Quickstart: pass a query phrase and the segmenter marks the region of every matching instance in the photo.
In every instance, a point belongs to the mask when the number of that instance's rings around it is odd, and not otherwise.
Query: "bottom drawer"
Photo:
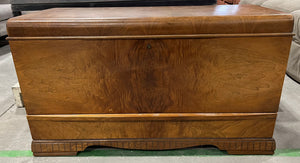
[[[277,113],[184,113],[165,113],[161,114],[89,114],[73,115],[27,115],[33,139],[32,146],[33,155],[38,156],[76,155],[78,151],[82,151],[91,146],[103,146],[129,149],[158,150],[174,149],[206,145],[211,145],[215,146],[221,150],[226,150],[230,154],[273,154],[275,149],[275,142],[272,137]]]
[[[32,136],[34,140],[51,139],[106,139],[129,138],[261,138],[272,137],[276,118],[276,113],[200,113],[164,113],[160,114],[104,114],[50,115],[27,115],[31,131]]]

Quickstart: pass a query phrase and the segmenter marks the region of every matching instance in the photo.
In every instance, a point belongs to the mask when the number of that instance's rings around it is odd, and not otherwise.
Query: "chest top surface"
[[[109,36],[144,35],[163,35],[186,34],[210,34],[253,33],[289,33],[292,31],[293,19],[290,14],[285,13],[257,6],[251,5],[212,5],[210,6],[179,6],[157,7],[114,7],[92,8],[56,8],[17,17],[10,19],[7,24],[9,36],[14,37],[56,36]]]

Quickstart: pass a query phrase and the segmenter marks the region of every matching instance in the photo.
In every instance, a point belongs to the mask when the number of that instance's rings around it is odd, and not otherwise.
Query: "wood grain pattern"
[[[136,120],[143,121],[156,120],[160,121],[169,120],[189,120],[187,121],[196,120],[237,120],[244,119],[242,120],[251,119],[275,119],[277,114],[275,113],[179,113],[181,114],[175,113],[156,113],[152,114],[146,113],[140,113],[138,114],[65,114],[57,115],[59,114],[51,115],[27,115],[27,120],[35,120],[44,121],[42,120],[61,121],[67,119],[70,121],[126,121],[130,120],[132,121]]]
[[[212,145],[222,150],[226,150],[230,154],[273,154],[275,149],[275,141],[271,138],[267,139],[263,138],[255,139],[195,139],[187,139],[181,138],[183,139],[110,139],[88,140],[34,140],[32,144],[32,151],[35,156],[44,156],[71,155],[76,155],[80,151],[84,151],[87,147],[92,146],[100,146],[120,148],[128,149],[151,150],[157,150],[176,149],[189,147],[193,147],[205,145]]]
[[[209,38],[205,39],[164,39],[154,40],[150,39],[132,40],[11,40],[10,43],[16,65],[17,72],[23,94],[23,98],[28,114],[78,114],[83,113],[87,114],[110,113],[153,113],[200,112],[204,113],[241,112],[276,112],[278,108],[283,79],[287,61],[291,36],[266,37]],[[151,46],[150,50],[147,46]]]
[[[230,113],[224,114],[180,114],[150,114],[134,115],[115,114],[93,115],[95,116],[87,115],[32,115],[28,116],[29,123],[33,140],[54,139],[58,140],[65,139],[99,139],[134,138],[268,138],[272,137],[276,118],[276,114],[234,114]]]
[[[7,24],[9,37],[26,36],[28,37],[33,36],[110,36],[133,35],[147,35],[202,34],[255,33],[282,33],[286,32],[291,33],[293,29],[293,17],[289,14],[257,6],[245,5],[211,5],[209,6],[179,6],[157,7],[136,7],[124,8],[120,7],[92,8],[60,8],[45,10],[41,12],[25,15],[10,19]]]
[[[294,36],[294,34],[290,33],[253,33],[249,34],[200,34],[180,35],[136,35],[116,36],[67,36],[69,37],[63,36],[59,36],[39,37],[7,37],[7,40],[100,40],[98,39],[104,40],[108,40],[117,39],[121,40],[140,39],[189,39],[196,38],[194,39],[203,38],[225,38],[246,37],[275,37],[290,36]]]
[[[217,6],[154,7],[112,8],[77,8],[51,9],[10,19],[7,24],[10,44],[23,96],[33,141],[32,148],[35,156],[60,155],[73,155],[89,146],[97,145],[121,148],[153,150],[173,149],[203,145],[213,145],[232,154],[273,154],[276,145],[272,138],[291,41],[292,40],[293,18],[288,14],[252,5],[230,6]]]

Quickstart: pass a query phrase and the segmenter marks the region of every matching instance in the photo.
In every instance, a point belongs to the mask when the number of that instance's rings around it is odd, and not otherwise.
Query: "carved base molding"
[[[275,149],[275,142],[273,138],[259,138],[247,139],[243,138],[239,139],[223,139],[195,138],[191,139],[187,138],[175,138],[173,139],[169,138],[167,139],[110,139],[88,140],[33,140],[32,145],[32,151],[35,156],[60,156],[77,155],[77,152],[84,151],[87,147],[92,146],[103,146],[110,147],[127,149],[150,150],[159,150],[176,149],[206,145],[212,145],[216,147],[221,150],[226,150],[230,154],[273,154]]]

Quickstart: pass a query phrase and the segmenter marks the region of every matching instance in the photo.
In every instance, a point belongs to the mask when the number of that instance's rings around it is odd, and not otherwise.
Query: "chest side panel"
[[[10,42],[26,108],[28,114],[66,114],[89,113],[149,113],[196,112],[209,113],[232,112],[276,112],[278,108],[281,90],[289,51],[290,37],[237,37],[232,38],[182,39],[165,39],[115,40],[23,40]]]

